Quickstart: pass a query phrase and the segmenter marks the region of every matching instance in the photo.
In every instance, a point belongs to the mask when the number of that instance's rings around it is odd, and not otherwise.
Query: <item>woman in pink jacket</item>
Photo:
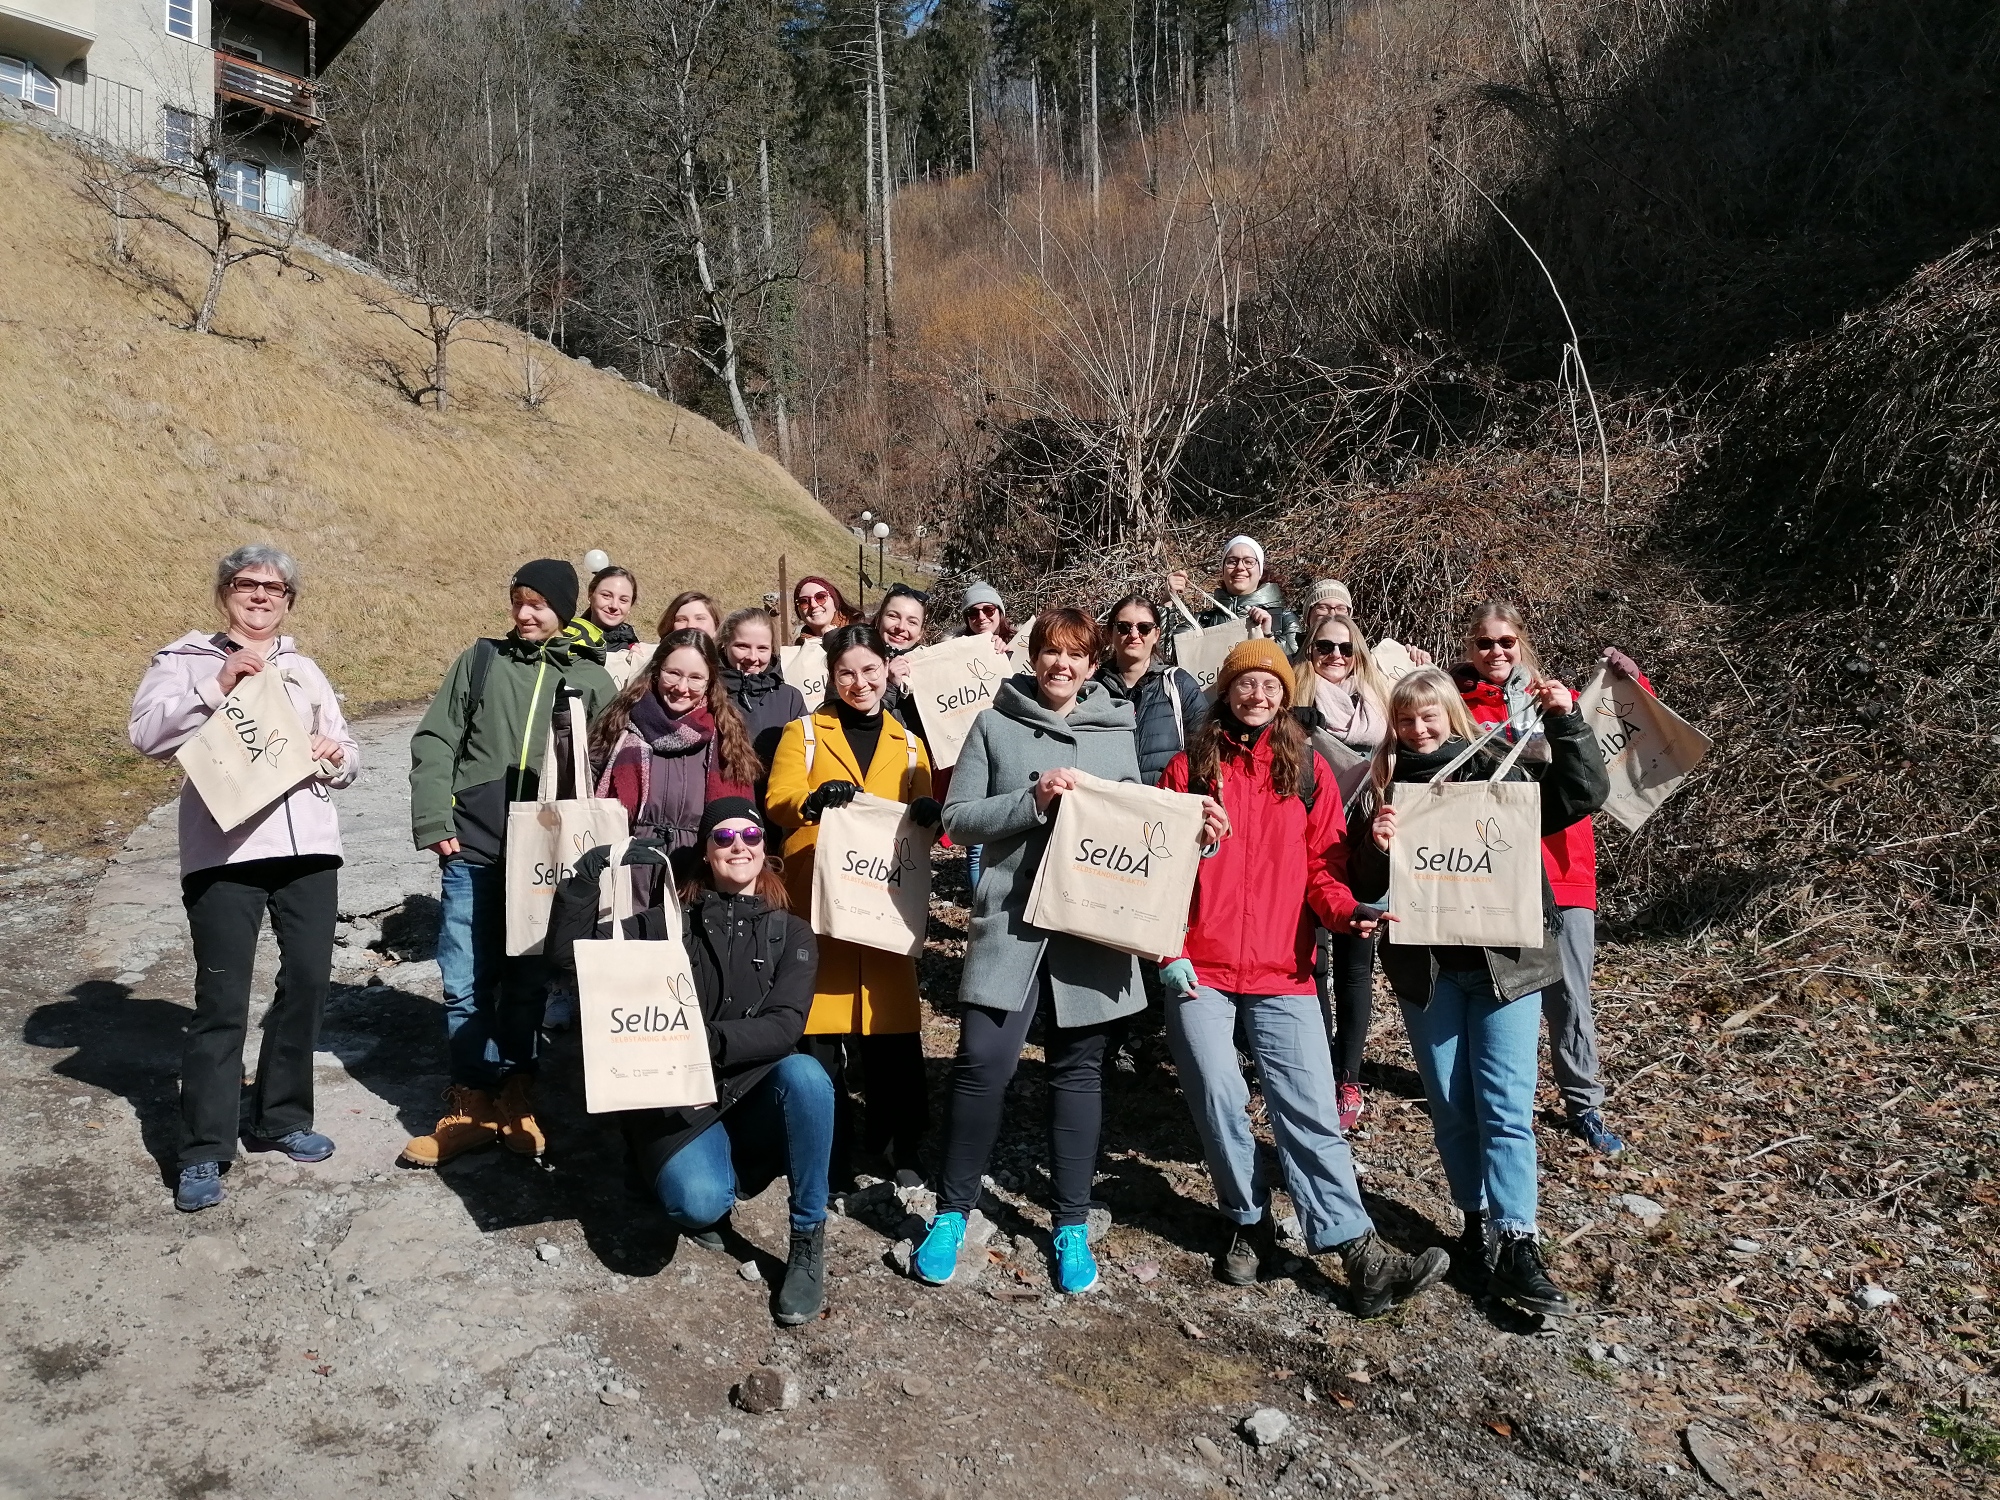
[[[353,783],[359,754],[328,679],[282,630],[298,588],[298,569],[289,555],[271,546],[249,545],[228,554],[217,567],[216,601],[228,625],[221,633],[190,632],[158,652],[136,692],[128,730],[132,745],[151,758],[166,759],[199,732],[245,677],[277,671],[310,739],[316,773],[264,809],[225,832],[190,783],[179,800],[179,859],[196,969],[195,1010],[183,1053],[176,1207],[191,1213],[222,1201],[221,1172],[236,1154],[243,1053],[258,935],[267,911],[281,952],[273,1002],[263,1022],[263,1041],[244,1144],[252,1150],[276,1150],[305,1163],[327,1159],[335,1143],[313,1130],[313,1057],[330,981],[341,842],[330,791]]]

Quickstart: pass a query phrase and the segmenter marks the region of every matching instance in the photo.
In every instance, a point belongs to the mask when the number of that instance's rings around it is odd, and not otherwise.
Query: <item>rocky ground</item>
[[[1885,978],[1811,955],[1608,948],[1601,1011],[1628,1157],[1600,1163],[1555,1131],[1544,1133],[1544,1216],[1555,1272],[1588,1309],[1557,1329],[1530,1328],[1447,1287],[1375,1325],[1348,1316],[1336,1267],[1304,1259],[1252,1291],[1224,1288],[1208,1272],[1220,1233],[1186,1114],[1153,1041],[1110,1080],[1098,1292],[1070,1301],[1049,1292],[1038,1052],[1024,1062],[977,1244],[957,1285],[930,1291],[898,1271],[927,1193],[863,1184],[831,1223],[831,1306],[808,1328],[776,1330],[768,1306],[785,1232],[781,1187],[746,1208],[730,1255],[677,1244],[657,1209],[627,1191],[619,1142],[582,1112],[574,1042],[558,1035],[544,1077],[551,1150],[539,1165],[490,1151],[426,1175],[393,1166],[402,1139],[430,1125],[444,1081],[434,962],[435,871],[406,848],[400,757],[409,718],[365,725],[372,774],[342,799],[351,848],[337,986],[321,1043],[319,1123],[341,1146],[323,1166],[241,1160],[221,1209],[180,1217],[165,1185],[190,974],[172,864],[171,815],[154,817],[111,865],[19,848],[0,882],[0,1132],[10,1144],[0,1211],[0,1497],[447,1495],[485,1500],[757,1495],[1308,1494],[1543,1497],[1938,1493],[1990,1484],[1992,1156],[1991,996]],[[1378,1020],[1358,1155],[1383,1232],[1407,1246],[1445,1241],[1455,1229],[1393,1007]],[[960,865],[944,856],[925,982],[948,998],[959,949]],[[936,1093],[955,1027],[941,1004],[926,1029]]]

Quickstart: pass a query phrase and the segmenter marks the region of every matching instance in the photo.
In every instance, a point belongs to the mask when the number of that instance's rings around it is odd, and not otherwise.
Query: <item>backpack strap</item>
[[[473,658],[470,666],[461,735],[454,759],[454,769],[465,760],[477,709],[480,705],[493,662],[498,653],[500,642],[491,638],[480,638],[473,645]]]
[[[1177,744],[1183,751],[1186,747],[1185,711],[1177,679],[1183,669],[1172,665],[1162,676],[1175,725]]]
[[[1316,765],[1318,759],[1309,738],[1304,747],[1304,756],[1299,779],[1298,794],[1308,814],[1313,811],[1317,793],[1317,780]]]

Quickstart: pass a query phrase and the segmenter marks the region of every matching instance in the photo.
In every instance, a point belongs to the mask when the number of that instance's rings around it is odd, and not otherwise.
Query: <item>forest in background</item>
[[[1607,838],[1609,916],[1661,932],[1839,930],[1847,941],[1945,963],[1987,951],[2000,868],[2000,726],[1990,710],[2000,549],[2000,176],[2000,13],[1973,0],[1485,0],[1300,0],[942,0],[927,9],[756,0],[396,0],[330,74],[313,227],[402,278],[443,327],[460,315],[513,321],[696,407],[782,460],[843,520],[869,508],[948,582],[982,571],[1027,610],[1058,594],[1110,597],[1250,525],[1268,540],[1279,583],[1346,576],[1371,623],[1443,647],[1469,597],[1519,598],[1557,661],[1575,671],[1615,639],[1720,743],[1701,780],[1638,839]]]

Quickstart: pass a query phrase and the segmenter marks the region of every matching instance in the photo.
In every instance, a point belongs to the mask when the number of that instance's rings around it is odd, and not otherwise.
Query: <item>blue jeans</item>
[[[545,963],[538,957],[507,958],[505,951],[505,866],[483,866],[452,858],[441,865],[441,923],[437,953],[445,1004],[448,1056],[452,1083],[494,1092],[510,1074],[534,1072]]]
[[[1239,1065],[1234,1038],[1239,1018],[1258,1070],[1284,1176],[1309,1250],[1318,1254],[1368,1233],[1373,1226],[1360,1197],[1349,1147],[1340,1129],[1335,1083],[1323,1016],[1315,994],[1264,996],[1225,993],[1203,986],[1187,999],[1167,999],[1168,1038],[1223,1212],[1240,1226],[1258,1223],[1269,1207],[1270,1195],[1247,1112],[1249,1092]]]
[[[1538,1073],[1541,1007],[1538,993],[1504,1003],[1495,996],[1488,974],[1439,971],[1428,1007],[1401,1006],[1431,1114],[1435,1139],[1454,1201],[1462,1211],[1490,1213],[1493,1232],[1503,1235],[1536,1233],[1538,1162],[1532,1120]]]
[[[825,1221],[835,1105],[833,1086],[823,1066],[810,1055],[795,1053],[781,1058],[745,1096],[673,1154],[660,1168],[654,1187],[668,1216],[683,1229],[702,1230],[722,1219],[739,1202],[758,1196],[779,1174],[788,1178],[791,1229],[807,1233]]]

